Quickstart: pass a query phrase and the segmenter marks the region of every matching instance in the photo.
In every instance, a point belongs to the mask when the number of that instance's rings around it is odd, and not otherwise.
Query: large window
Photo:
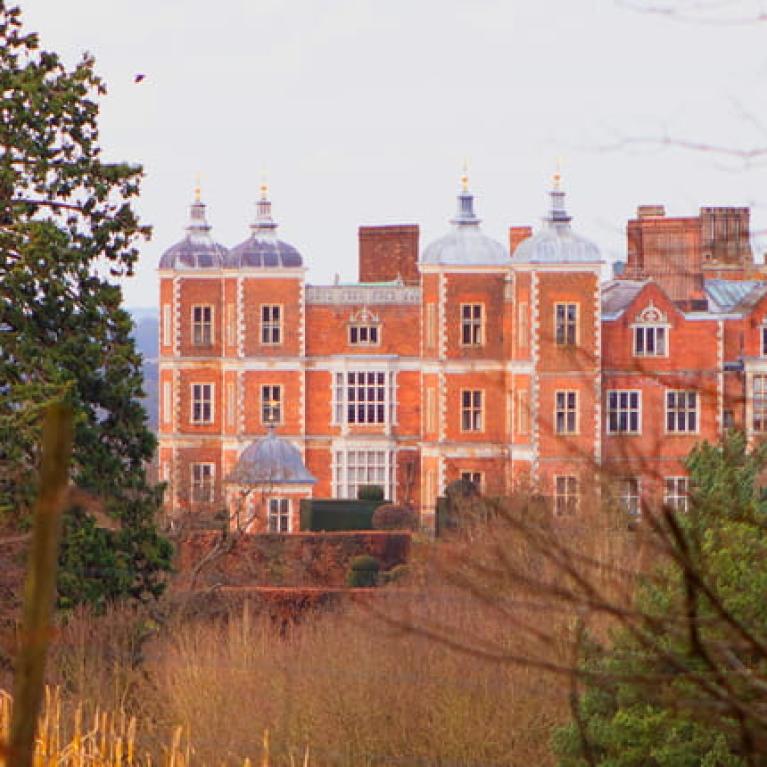
[[[568,516],[573,515],[577,512],[578,504],[578,485],[577,478],[573,476],[554,476],[554,513],[559,516]]]
[[[686,512],[689,507],[689,478],[677,476],[675,477],[666,477],[664,481],[664,504],[670,508],[679,511]]]
[[[607,433],[614,433],[638,434],[641,430],[641,392],[633,390],[613,390],[607,392]]]
[[[281,533],[290,532],[290,503],[289,499],[283,498],[270,498],[268,505],[268,531],[272,533]]]
[[[394,470],[391,451],[385,450],[361,448],[335,451],[334,458],[334,486],[333,490],[335,497],[356,499],[359,487],[366,485],[376,485],[382,487],[386,498],[393,501],[395,493],[393,480]]]
[[[276,345],[281,343],[281,305],[261,305],[261,343],[267,345]]]
[[[212,503],[214,499],[214,490],[215,464],[211,463],[193,463],[191,466],[191,498],[194,503]]]
[[[577,418],[577,391],[555,391],[555,430],[557,434],[573,434],[577,432],[578,419]]]
[[[621,480],[619,495],[619,502],[622,509],[628,514],[632,516],[639,516],[641,509],[640,482],[639,478],[629,477]]]
[[[192,384],[191,421],[194,424],[208,424],[213,422],[213,415],[214,411],[213,404],[214,384]]]
[[[461,310],[461,344],[464,346],[480,346],[483,342],[483,304],[462,304],[460,308]]]
[[[634,356],[666,356],[667,351],[666,326],[641,325],[634,326]]]
[[[192,344],[195,346],[209,346],[213,344],[213,307],[209,305],[196,305],[192,307]]]
[[[574,303],[556,303],[555,308],[554,320],[555,324],[555,343],[558,345],[575,345],[578,341],[578,304]]]
[[[468,432],[478,432],[483,430],[483,409],[482,404],[483,394],[481,390],[461,390],[461,431]]]
[[[752,381],[752,417],[753,431],[761,433],[767,432],[767,375],[754,375]]]
[[[172,345],[172,307],[168,303],[163,306],[163,345],[168,346]]]
[[[374,424],[395,423],[395,376],[394,372],[374,371],[353,371],[345,373],[336,373],[334,379],[333,395],[334,399],[334,422],[340,424]]]
[[[698,429],[698,394],[694,391],[672,390],[666,392],[666,431],[672,433],[695,433]]]
[[[262,424],[268,425],[278,424],[282,422],[282,394],[280,385],[263,385],[261,388],[261,418]]]

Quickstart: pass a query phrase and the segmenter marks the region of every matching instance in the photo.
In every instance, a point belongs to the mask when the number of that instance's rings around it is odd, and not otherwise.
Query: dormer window
[[[379,318],[368,310],[363,308],[357,313],[352,315],[349,321],[349,344],[355,346],[377,346],[380,342],[380,328],[381,324]]]
[[[634,356],[655,357],[663,357],[668,356],[668,339],[670,327],[666,315],[651,303],[636,316],[636,320],[632,327],[634,344],[633,352]]]

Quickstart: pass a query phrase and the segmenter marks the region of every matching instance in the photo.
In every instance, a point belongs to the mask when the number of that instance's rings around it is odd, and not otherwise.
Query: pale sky
[[[766,165],[745,166],[725,155],[644,145],[616,146],[630,139],[673,138],[740,149],[767,146],[767,44],[767,23],[732,23],[767,11],[767,1],[716,0],[714,13],[683,22],[662,13],[640,13],[614,0],[104,0],[20,0],[27,30],[40,32],[43,47],[57,50],[71,64],[84,49],[92,52],[110,93],[102,101],[101,139],[107,159],[141,162],[147,174],[138,208],[155,235],[143,248],[137,276],[124,285],[127,306],[156,305],[156,265],[163,250],[181,238],[198,173],[215,239],[230,247],[246,238],[263,172],[267,175],[280,235],[303,252],[310,283],[357,279],[357,227],[361,224],[420,223],[423,246],[447,230],[464,158],[468,159],[472,186],[485,232],[505,242],[508,224],[538,224],[546,209],[549,179],[560,156],[574,228],[597,242],[608,260],[624,257],[624,225],[640,203],[663,203],[670,215],[694,215],[701,205],[751,205],[754,230],[767,230]],[[715,0],[657,0],[652,7],[711,5]],[[141,84],[132,83],[138,72],[147,76]]]

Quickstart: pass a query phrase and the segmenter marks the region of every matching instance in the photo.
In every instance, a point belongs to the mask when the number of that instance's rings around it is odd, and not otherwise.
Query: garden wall
[[[176,585],[180,588],[208,588],[216,586],[281,586],[344,587],[351,558],[368,553],[380,561],[382,572],[407,561],[410,552],[411,536],[406,532],[376,531],[243,535],[223,540],[220,531],[191,531],[178,545],[177,558],[178,577]],[[191,583],[193,569],[208,556],[211,551],[217,551],[200,569],[195,584]]]

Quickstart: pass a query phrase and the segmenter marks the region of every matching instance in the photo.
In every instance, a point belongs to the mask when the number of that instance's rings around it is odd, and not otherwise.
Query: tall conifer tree
[[[0,510],[9,524],[22,524],[35,492],[36,447],[42,408],[53,399],[63,397],[75,407],[76,425],[72,480],[118,522],[117,530],[107,530],[81,507],[70,510],[63,547],[60,597],[63,604],[85,600],[99,602],[125,594],[141,598],[161,591],[163,571],[169,567],[170,547],[154,527],[161,491],[148,482],[145,468],[156,444],[139,399],[142,395],[141,359],[131,338],[131,318],[121,307],[121,289],[109,280],[131,274],[138,256],[136,242],[150,233],[139,221],[129,202],[138,195],[142,169],[136,165],[103,162],[98,133],[99,98],[106,90],[88,53],[70,71],[55,53],[40,49],[37,36],[23,31],[19,9],[0,3]]]

